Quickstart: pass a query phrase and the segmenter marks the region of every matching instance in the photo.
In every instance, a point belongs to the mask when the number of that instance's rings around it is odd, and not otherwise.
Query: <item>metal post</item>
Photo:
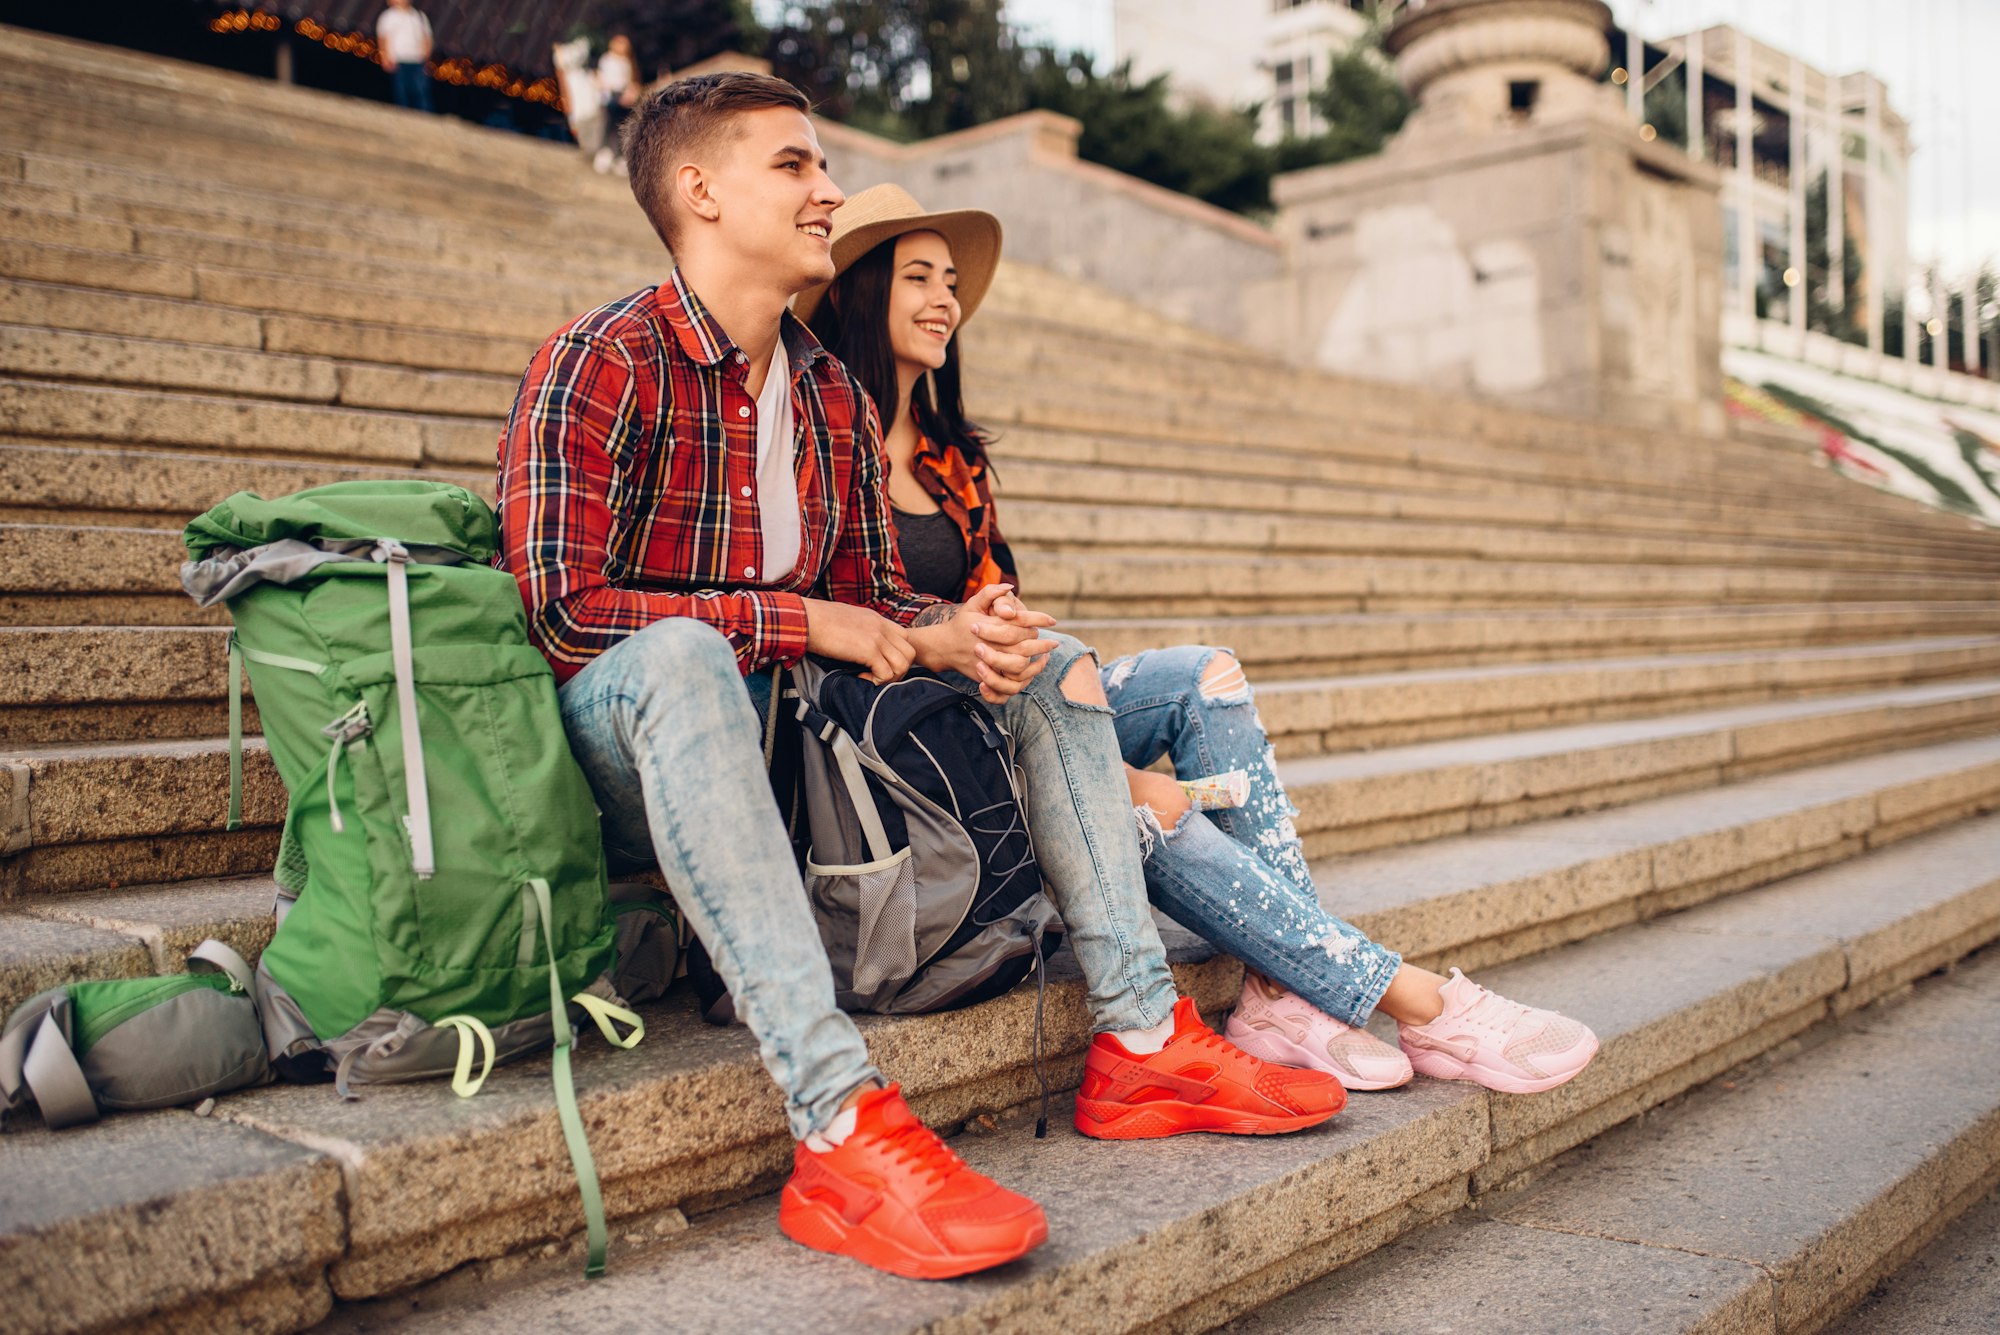
[[[1828,304],[1831,312],[1839,312],[1844,320],[1847,298],[1844,273],[1845,248],[1844,137],[1844,102],[1841,77],[1837,74],[1828,74],[1825,81],[1829,126],[1829,155],[1826,173],[1826,213],[1828,260]]]
[[[1863,258],[1865,297],[1869,319],[1868,348],[1878,362],[1883,353],[1885,336],[1884,287],[1880,258],[1882,251],[1880,194],[1877,163],[1880,129],[1879,82],[1872,73],[1864,73],[1865,85],[1863,160],[1864,213],[1867,251]],[[1881,368],[1877,365],[1875,374],[1879,377]]]
[[[1962,295],[1962,304],[1965,333],[1963,340],[1965,370],[1971,375],[1978,375],[1981,370],[1981,344],[1978,311],[1976,271],[1969,280],[1966,288]]]
[[[1736,180],[1738,195],[1739,300],[1745,315],[1754,321],[1756,317],[1756,290],[1762,267],[1761,245],[1754,215],[1755,197],[1752,168],[1751,101],[1751,49],[1748,34],[1740,29],[1735,32],[1733,75],[1736,95]]]
[[[1703,36],[1699,29],[1687,35],[1684,63],[1684,73],[1686,81],[1686,121],[1688,128],[1688,152],[1697,162],[1706,158],[1703,87],[1704,83],[1703,50]]]
[[[1948,371],[1949,300],[1945,289],[1942,271],[1943,261],[1939,258],[1933,262],[1931,273],[1931,311],[1940,328],[1933,338],[1933,367],[1940,372]]]
[[[1635,13],[1634,20],[1625,27],[1626,55],[1626,98],[1628,111],[1635,122],[1645,121],[1644,107],[1645,43],[1638,33]]]
[[[1790,60],[1788,123],[1788,191],[1789,233],[1787,249],[1787,275],[1794,279],[1788,289],[1788,317],[1800,340],[1802,352],[1807,322],[1807,288],[1805,190],[1804,64],[1796,54]]]

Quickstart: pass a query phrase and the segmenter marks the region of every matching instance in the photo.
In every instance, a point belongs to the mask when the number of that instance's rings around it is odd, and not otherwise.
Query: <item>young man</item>
[[[412,0],[390,0],[377,22],[377,39],[380,63],[391,77],[393,98],[397,106],[428,112],[432,110],[427,62],[433,50],[432,31],[427,17],[413,6]]]
[[[916,663],[983,697],[1017,737],[1042,867],[1086,979],[1096,1029],[1076,1123],[1090,1135],[1132,1138],[1201,1129],[1264,1133],[1313,1125],[1338,1112],[1344,1096],[1331,1078],[1262,1064],[1221,1041],[1178,999],[1148,912],[1110,712],[1065,701],[1058,684],[1072,670],[1096,673],[1088,651],[994,585],[959,606],[911,593],[896,555],[887,507],[879,423],[862,389],[785,309],[793,294],[831,279],[830,220],[841,204],[798,90],[771,77],[733,72],[679,81],[635,108],[624,135],[634,194],[678,262],[668,281],[587,313],[550,338],[530,364],[500,447],[501,564],[520,580],[532,634],[556,671],[569,739],[596,792],[613,854],[657,861],[755,1036],[800,1140],[780,1219],[789,1237],[904,1275],[942,1278],[1013,1260],[1047,1236],[1040,1208],[971,1171],[911,1115],[894,1086],[884,1088],[852,1023],[835,1008],[830,971],[763,772],[759,714],[770,707],[768,666],[819,653],[893,680]]]

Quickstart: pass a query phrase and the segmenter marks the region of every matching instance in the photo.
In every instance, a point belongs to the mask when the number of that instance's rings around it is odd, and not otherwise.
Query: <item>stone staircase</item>
[[[971,404],[993,428],[1006,516],[1029,596],[1107,654],[1191,640],[1231,645],[1249,667],[1332,907],[1418,962],[1475,969],[1498,990],[1578,1015],[1604,1039],[1599,1061],[1562,1090],[1526,1099],[1433,1082],[1356,1099],[1328,1129],[1286,1138],[1115,1145],[1031,1135],[1030,994],[947,1015],[862,1022],[876,1058],[970,1160],[1046,1204],[1053,1239],[1023,1264],[958,1284],[910,1285],[784,1243],[769,1195],[790,1156],[779,1105],[745,1032],[701,1026],[684,995],[654,1007],[636,1052],[580,1051],[576,1081],[615,1224],[611,1277],[574,1280],[581,1218],[542,1062],[504,1068],[469,1102],[438,1085],[379,1089],[348,1105],[321,1087],[275,1087],[54,1136],[31,1123],[0,1136],[0,1310],[20,1329],[391,1327],[1197,1331],[1242,1317],[1248,1329],[1437,1328],[1491,1284],[1599,1306],[1509,1308],[1483,1329],[1811,1330],[1839,1316],[2000,1177],[2000,960],[1980,953],[2000,927],[2000,537],[1841,481],[1784,438],[1703,438],[1542,416],[1290,370],[1044,272],[1006,267],[968,338]],[[282,789],[259,744],[249,749],[244,829],[225,831],[224,622],[177,591],[180,525],[234,489],[279,493],[343,477],[428,476],[490,492],[499,423],[534,344],[577,311],[661,277],[665,260],[626,193],[553,146],[187,66],[0,28],[0,1009],[60,980],[171,970],[206,935],[253,955],[265,944]],[[1051,987],[1047,1037],[1058,1088],[1074,1088],[1088,1031],[1078,982]],[[1212,1017],[1232,1000],[1239,967],[1176,934],[1179,981]]]

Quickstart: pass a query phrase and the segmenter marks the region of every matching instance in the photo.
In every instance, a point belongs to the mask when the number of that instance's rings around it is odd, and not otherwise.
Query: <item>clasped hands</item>
[[[1042,669],[1058,642],[1041,638],[1039,632],[1057,624],[1052,616],[1028,609],[1006,583],[985,586],[941,621],[904,628],[868,608],[823,600],[807,599],[808,652],[859,665],[865,679],[879,683],[900,679],[913,664],[934,672],[955,671],[978,683],[981,697],[995,705],[1022,691]]]

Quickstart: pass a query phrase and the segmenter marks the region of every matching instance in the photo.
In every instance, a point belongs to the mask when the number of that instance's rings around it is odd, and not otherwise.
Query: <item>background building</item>
[[[1322,133],[1327,127],[1312,109],[1310,95],[1326,78],[1331,54],[1346,47],[1366,32],[1373,12],[1389,15],[1401,7],[1400,0],[1377,4],[1367,0],[1113,0],[1114,61],[1130,62],[1136,79],[1166,74],[1182,97],[1199,97],[1223,106],[1260,105],[1258,140],[1267,143]]]
[[[1833,75],[1725,24],[1645,43],[1641,81],[1612,76],[1627,88],[1628,104],[1658,135],[1721,169],[1724,239],[1723,310],[1732,327],[1759,317],[1879,345],[1885,303],[1896,320],[1909,259],[1910,135],[1908,122],[1891,106],[1884,83],[1867,70]]]

